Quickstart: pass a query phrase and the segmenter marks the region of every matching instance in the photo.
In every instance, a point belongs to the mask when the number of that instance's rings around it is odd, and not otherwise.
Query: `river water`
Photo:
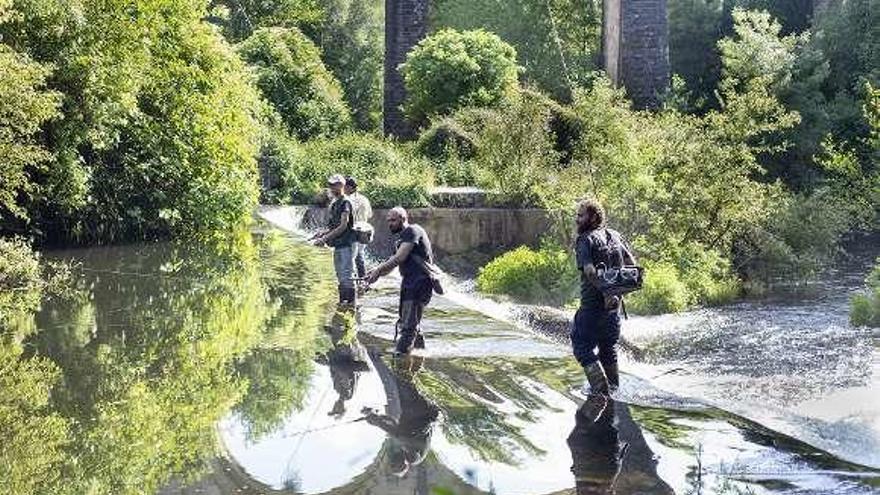
[[[801,291],[678,315],[629,319],[623,328],[627,337],[645,352],[642,360],[623,359],[623,386],[613,402],[583,406],[583,376],[564,344],[531,331],[511,317],[513,307],[475,297],[462,283],[432,302],[425,321],[427,349],[403,361],[389,357],[397,302],[394,279],[386,279],[369,293],[358,315],[334,310],[335,289],[328,252],[304,245],[292,219],[269,211],[271,222],[294,233],[289,236],[266,226],[254,238],[219,247],[154,244],[54,252],[46,256],[78,262],[76,291],[49,299],[33,321],[24,321],[0,348],[8,360],[0,384],[7,402],[0,402],[0,486],[8,493],[193,493],[551,494],[562,493],[725,493],[846,494],[880,493],[880,410],[878,333],[847,324],[848,297],[860,286],[867,264],[858,262]]]

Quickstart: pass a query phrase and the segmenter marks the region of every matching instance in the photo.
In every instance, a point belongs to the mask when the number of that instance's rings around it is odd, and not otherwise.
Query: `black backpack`
[[[597,274],[600,285],[599,289],[603,294],[620,296],[641,289],[643,285],[644,275],[644,268],[634,264],[627,264],[625,253],[629,259],[635,260],[622,238],[619,234],[608,229],[603,229],[591,235],[603,235],[604,241],[596,254],[597,261],[596,266]]]

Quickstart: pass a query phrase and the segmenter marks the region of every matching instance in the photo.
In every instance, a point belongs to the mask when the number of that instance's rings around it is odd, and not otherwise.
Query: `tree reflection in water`
[[[0,486],[5,493],[100,494],[152,493],[172,476],[194,476],[217,451],[215,424],[234,407],[247,421],[254,436],[270,431],[301,401],[308,384],[295,378],[305,376],[319,342],[319,327],[331,285],[324,277],[326,261],[310,248],[271,238],[254,244],[248,235],[222,246],[156,244],[82,250],[63,255],[83,263],[76,295],[47,303],[37,315],[35,328],[27,335],[15,336],[4,326],[0,350],[4,362],[0,390],[0,465],[4,472]]]

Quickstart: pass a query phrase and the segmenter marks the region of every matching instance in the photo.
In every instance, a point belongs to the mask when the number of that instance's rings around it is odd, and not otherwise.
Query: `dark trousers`
[[[426,280],[407,287],[405,286],[401,288],[400,297],[398,326],[399,324],[399,335],[396,348],[400,352],[407,352],[411,349],[416,338],[420,331],[420,324],[425,308],[430,301],[432,296],[432,285],[430,280]]]
[[[575,357],[582,366],[586,367],[599,360],[606,369],[610,364],[617,364],[617,345],[620,335],[620,317],[617,310],[607,310],[603,308],[592,308],[581,306],[576,313],[571,333],[571,341]]]

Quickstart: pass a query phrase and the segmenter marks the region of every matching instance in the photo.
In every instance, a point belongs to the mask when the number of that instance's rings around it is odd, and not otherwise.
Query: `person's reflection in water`
[[[430,402],[419,392],[414,383],[414,377],[421,367],[424,357],[407,355],[392,360],[393,387],[387,387],[389,403],[386,407],[386,414],[381,414],[369,408],[363,410],[367,422],[386,431],[389,436],[384,448],[386,467],[388,473],[401,478],[408,473],[411,468],[418,465],[425,459],[429,448],[433,422],[438,418],[438,408]]]
[[[330,324],[327,328],[333,348],[326,354],[326,361],[329,366],[333,387],[338,397],[328,415],[338,418],[342,417],[345,412],[345,402],[352,398],[357,384],[360,372],[369,370],[366,360],[364,350],[356,338],[353,318],[349,312],[339,311],[333,317]]]
[[[612,399],[601,401],[587,401],[580,407],[575,415],[576,423],[567,440],[573,459],[572,471],[576,481],[576,494],[581,495],[608,495],[615,494],[615,484],[620,473],[627,447],[626,442],[620,442],[618,429],[615,423],[615,405]]]

